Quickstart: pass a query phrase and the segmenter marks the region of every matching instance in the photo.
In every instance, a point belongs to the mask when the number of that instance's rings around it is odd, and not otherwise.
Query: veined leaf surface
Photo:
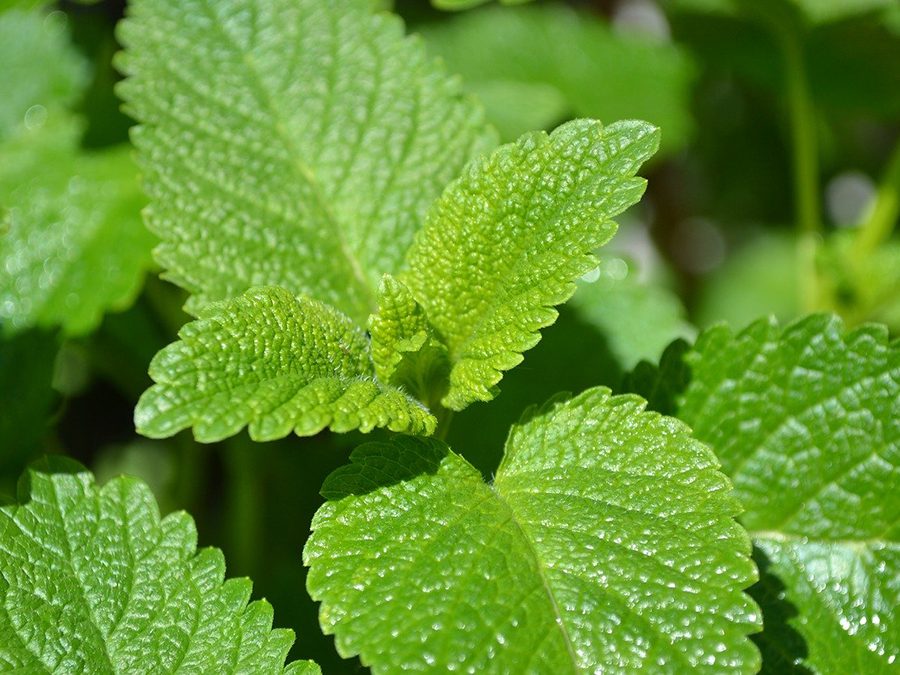
[[[318,512],[303,556],[310,569],[307,589],[322,602],[320,621],[344,656],[358,654],[376,672],[458,669],[505,672],[756,672],[760,657],[746,634],[759,629],[759,610],[741,590],[755,580],[748,537],[732,518],[740,509],[710,450],[692,438],[677,420],[642,411],[643,401],[634,396],[610,397],[608,390],[592,389],[571,400],[551,402],[514,427],[493,485],[485,484],[479,472],[439,440],[406,437],[361,446],[351,457],[352,463],[327,478],[322,494],[330,500]]]
[[[126,49],[118,64],[129,77],[120,90],[129,111],[140,123],[133,136],[151,200],[147,222],[163,241],[156,254],[168,277],[194,294],[187,306],[195,312],[210,302],[235,296],[253,286],[278,285],[332,304],[364,327],[383,273],[397,271],[428,206],[468,160],[496,142],[478,107],[461,94],[459,82],[448,76],[415,39],[404,37],[401,21],[384,13],[372,14],[370,0],[135,0],[119,33]]]
[[[575,290],[574,281],[598,263],[593,251],[611,238],[617,228],[612,219],[637,201],[644,192],[645,181],[635,176],[642,163],[658,148],[659,130],[643,122],[618,122],[605,127],[594,120],[576,120],[560,127],[551,134],[533,132],[468,166],[463,175],[451,184],[429,212],[428,217],[409,254],[409,271],[401,277],[448,348],[451,365],[449,390],[442,400],[445,406],[458,411],[474,401],[492,399],[503,373],[522,361],[522,353],[540,340],[538,330],[553,323],[557,315],[553,307],[566,301]]]
[[[99,488],[88,472],[69,474],[31,470],[28,475],[29,491],[19,504],[0,509],[0,670],[32,673],[79,672],[103,673],[126,672],[234,672],[310,674],[320,672],[316,664],[296,662],[285,668],[284,661],[294,640],[292,630],[272,630],[272,607],[263,600],[250,603],[251,583],[246,578],[223,581],[225,568],[222,553],[215,549],[196,550],[197,535],[192,518],[180,511],[162,519],[149,488],[135,478],[120,477]]]
[[[414,433],[431,433],[435,420],[421,404],[394,387],[377,382],[371,362],[366,336],[350,319],[328,305],[273,287],[254,289],[237,298],[207,307],[197,320],[186,325],[179,334],[180,340],[159,352],[150,365],[150,375],[156,382],[141,398],[134,414],[138,432],[151,437],[166,437],[191,426],[198,441],[211,442],[232,436],[246,425],[253,440],[274,440],[292,432],[310,436],[327,427],[339,432],[360,429],[366,432],[377,426]]]

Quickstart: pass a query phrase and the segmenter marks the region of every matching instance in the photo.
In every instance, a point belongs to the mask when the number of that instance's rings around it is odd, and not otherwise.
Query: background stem
[[[798,230],[798,269],[801,306],[805,312],[814,311],[820,305],[818,274],[816,266],[817,253],[822,229],[819,196],[819,170],[815,111],[809,91],[801,33],[789,24],[774,24],[784,58],[792,151],[795,216]]]
[[[869,255],[883,242],[889,238],[900,213],[900,141],[895,146],[880,183],[872,206],[860,227],[853,245],[852,256],[854,264],[859,268],[864,265]]]

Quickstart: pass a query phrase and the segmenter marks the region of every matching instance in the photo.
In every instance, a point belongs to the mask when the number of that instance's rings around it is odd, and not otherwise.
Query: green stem
[[[435,417],[437,420],[437,426],[434,435],[434,437],[440,440],[446,440],[449,430],[450,424],[454,415],[454,411],[439,405],[434,410]]]
[[[147,276],[144,288],[144,294],[150,306],[169,335],[176,336],[181,327],[192,318],[185,313],[181,306],[182,300],[178,290],[166,284],[153,273]]]
[[[802,307],[806,311],[812,311],[819,306],[819,287],[816,257],[822,228],[819,198],[819,176],[818,153],[816,138],[816,117],[808,86],[805,60],[800,31],[790,25],[775,23],[774,27],[784,56],[792,149],[793,180],[796,223],[799,231],[798,244],[798,267]]]
[[[859,229],[853,244],[852,259],[857,268],[862,267],[871,253],[883,242],[889,238],[900,213],[900,142],[898,142],[893,151],[877,191],[874,202],[865,219]]]
[[[178,501],[178,507],[186,510],[190,513],[195,512],[198,505],[198,495],[204,492],[207,467],[206,460],[208,453],[207,447],[194,441],[187,433],[180,433],[174,437],[173,441],[177,449],[179,464],[178,480],[176,490],[176,497]]]
[[[244,437],[235,437],[228,442],[224,454],[227,476],[227,514],[226,525],[228,529],[229,553],[229,563],[235,574],[252,576],[256,570],[261,541],[261,530],[262,520],[260,510],[262,499],[260,479],[257,468],[261,460],[258,446]]]

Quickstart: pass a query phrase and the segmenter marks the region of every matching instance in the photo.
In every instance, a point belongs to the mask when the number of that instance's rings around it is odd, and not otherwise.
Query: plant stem
[[[798,229],[798,268],[801,305],[804,311],[814,311],[819,305],[819,286],[816,265],[817,251],[822,229],[819,199],[819,177],[818,150],[816,140],[816,117],[808,86],[806,68],[800,31],[788,22],[780,23],[772,22],[784,56],[792,149],[793,177],[795,216]]]
[[[156,274],[148,274],[146,279],[143,293],[148,303],[158,318],[163,328],[169,335],[174,337],[180,329],[191,317],[185,313],[181,306],[181,298],[177,290],[165,283]]]
[[[227,515],[226,524],[230,544],[229,563],[236,574],[252,576],[256,570],[261,541],[260,530],[262,523],[260,508],[262,497],[257,467],[260,460],[260,448],[243,436],[238,436],[228,441],[224,454],[227,477]]]
[[[206,460],[208,454],[207,447],[194,441],[187,433],[180,433],[174,437],[173,441],[177,450],[179,463],[178,480],[176,488],[176,498],[178,502],[178,506],[192,513],[196,511],[198,506],[198,495],[204,491],[207,467]]]
[[[434,437],[440,440],[446,440],[451,422],[454,414],[454,411],[439,405],[435,409],[434,414],[437,421],[437,426],[434,435]]]
[[[895,146],[877,191],[873,204],[859,229],[852,248],[852,261],[858,269],[864,265],[868,257],[881,243],[889,238],[900,213],[900,141]]]

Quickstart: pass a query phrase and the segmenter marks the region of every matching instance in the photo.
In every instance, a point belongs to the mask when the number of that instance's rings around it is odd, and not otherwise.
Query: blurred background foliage
[[[474,0],[372,0],[381,9],[391,6],[482,102],[505,141],[534,128],[550,129],[571,117],[643,118],[662,126],[663,148],[648,170],[649,189],[642,203],[622,218],[620,232],[536,348],[502,381],[500,398],[456,416],[449,442],[490,477],[509,426],[526,407],[562,390],[577,391],[601,383],[616,388],[640,360],[656,361],[667,344],[721,319],[740,327],[766,313],[788,319],[812,310],[836,311],[852,324],[875,319],[900,332],[900,242],[894,232],[900,201],[900,5],[892,0],[601,0],[497,3]],[[316,658],[327,670],[357,670],[358,663],[341,661],[317,627],[316,608],[305,594],[300,556],[323,478],[344,461],[361,435],[329,435],[257,445],[244,438],[204,447],[185,433],[162,443],[136,437],[131,417],[135,401],[150,383],[146,366],[185,321],[183,292],[158,277],[150,253],[154,240],[139,221],[143,200],[128,144],[129,120],[120,110],[114,87],[115,24],[125,10],[125,2],[58,2],[0,0],[0,493],[10,496],[25,464],[42,453],[68,453],[96,471],[100,479],[124,472],[140,475],[152,486],[164,511],[185,508],[196,518],[202,543],[224,548],[232,574],[253,576],[256,595],[269,597],[276,609],[276,623],[297,630],[296,657]]]

